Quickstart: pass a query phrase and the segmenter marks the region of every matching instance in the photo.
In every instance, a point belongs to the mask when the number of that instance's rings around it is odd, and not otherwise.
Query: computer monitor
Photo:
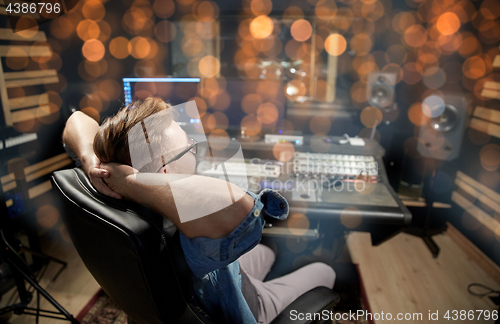
[[[189,132],[191,127],[197,128],[201,123],[200,118],[194,118],[188,114],[183,110],[181,105],[193,99],[198,94],[198,86],[200,82],[200,78],[185,78],[163,77],[161,78],[123,78],[125,104],[127,105],[138,99],[145,99],[151,96],[159,97],[173,106],[179,108],[176,122],[185,130]]]
[[[127,105],[136,100],[141,99],[145,99],[150,96],[160,97],[174,106],[185,102],[193,98],[197,95],[200,78],[185,78],[163,77],[161,78],[123,78],[125,104]]]

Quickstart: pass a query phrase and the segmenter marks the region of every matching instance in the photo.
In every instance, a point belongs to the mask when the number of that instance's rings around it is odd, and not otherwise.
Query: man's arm
[[[191,175],[187,177],[182,177],[171,184],[168,183],[168,175],[160,173],[154,174],[146,174],[146,176],[156,177],[155,182],[163,181],[163,185],[156,185],[146,184],[142,181],[137,181],[136,170],[127,165],[112,163],[101,166],[110,171],[110,177],[105,180],[110,187],[125,197],[150,208],[172,221],[186,236],[191,238],[201,236],[213,239],[229,235],[247,216],[254,206],[254,200],[240,188],[223,180],[196,175]],[[189,209],[197,214],[210,210],[217,210],[208,215],[187,221],[184,217],[189,216]],[[236,200],[232,202],[228,196],[228,185],[231,186],[231,191]],[[175,200],[172,190],[175,182]],[[181,208],[183,214],[179,215]]]
[[[93,151],[93,141],[95,136],[99,129],[99,125],[94,119],[79,111],[77,111],[70,116],[66,123],[62,138],[66,146],[70,151],[74,152],[82,164],[82,168],[86,173],[94,186],[99,192],[118,199],[123,198],[119,194],[110,189],[103,181],[103,178],[109,177],[109,172],[99,167],[101,163]]]

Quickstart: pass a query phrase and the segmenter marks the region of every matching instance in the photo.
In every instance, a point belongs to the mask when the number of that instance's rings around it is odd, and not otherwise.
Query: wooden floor
[[[422,313],[423,321],[402,321],[409,323],[442,323],[449,322],[458,323],[462,321],[446,321],[442,316],[449,310],[492,310],[499,309],[487,298],[474,297],[467,292],[467,286],[471,283],[481,283],[499,291],[500,284],[488,275],[455,244],[448,235],[438,235],[434,237],[435,241],[441,249],[438,258],[434,259],[424,243],[422,239],[406,234],[400,234],[377,247],[371,246],[369,233],[351,233],[348,238],[347,243],[353,262],[358,263],[372,313],[392,313],[393,317],[398,313]],[[432,313],[439,312],[439,321],[428,321],[429,309]],[[463,321],[469,323],[494,323],[490,320],[476,320]],[[391,321],[374,321],[378,324],[395,322]]]
[[[67,262],[68,266],[61,273],[55,281],[51,281],[62,266],[54,262],[50,262],[48,267],[43,277],[39,283],[46,290],[71,314],[76,317],[82,309],[100,288],[97,283],[87,270],[72,244],[64,241],[58,234],[49,237],[45,237],[41,240],[43,252]],[[11,315],[9,319],[0,318],[0,323],[9,323],[16,324],[35,323],[35,317],[27,315]],[[1,307],[14,302],[18,302],[16,290],[12,289],[9,293],[2,297],[0,304]],[[44,318],[41,318],[39,323],[43,324],[56,323],[68,323],[70,322]],[[41,297],[41,308],[49,310],[56,310],[50,303]],[[35,307],[35,300],[32,300],[30,307]]]
[[[400,234],[378,247],[371,246],[369,235],[364,233],[351,233],[347,240],[348,246],[353,262],[358,263],[372,313],[389,312],[394,315],[398,313],[423,313],[423,321],[401,321],[407,323],[444,323],[442,316],[448,310],[490,310],[498,309],[487,299],[480,299],[467,293],[468,284],[474,282],[482,283],[496,289],[500,289],[500,285],[489,276],[473,261],[446,235],[437,235],[435,240],[442,250],[439,257],[434,259],[421,239],[404,234]],[[98,290],[99,286],[88,272],[71,244],[64,241],[57,237],[45,241],[44,252],[67,261],[69,265],[53,283],[49,281],[59,269],[59,264],[51,263],[40,284],[75,317]],[[35,323],[34,317],[13,315],[5,322],[15,324]],[[440,321],[427,321],[428,310],[439,311]],[[39,323],[64,323],[56,320],[43,319]],[[12,299],[7,295],[2,298],[1,305],[8,303]],[[41,306],[51,309],[45,299]],[[489,322],[473,320],[466,323]],[[392,321],[374,321],[379,324]],[[456,323],[461,321],[450,321]]]

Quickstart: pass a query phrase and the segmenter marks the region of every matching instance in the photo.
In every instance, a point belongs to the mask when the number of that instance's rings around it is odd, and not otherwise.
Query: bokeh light
[[[357,34],[351,39],[350,44],[350,49],[356,53],[356,55],[361,56],[368,54],[371,51],[373,44],[370,36],[366,34]],[[325,48],[327,48],[326,45]]]
[[[175,4],[173,0],[155,0],[153,4],[153,11],[157,17],[165,19],[168,18],[174,14],[175,10]]]
[[[478,79],[483,76],[486,72],[486,66],[484,61],[481,57],[477,56],[474,56],[469,58],[463,63],[462,70],[465,76],[466,76],[471,79]]]
[[[417,63],[410,62],[410,63],[405,64],[403,67],[403,81],[407,84],[412,85],[417,83],[422,79],[423,73],[424,72],[422,67]]]
[[[356,103],[363,103],[367,101],[368,99],[368,89],[367,84],[361,81],[358,81],[351,86],[350,91],[351,96],[352,100]]]
[[[100,30],[99,26],[95,21],[88,19],[79,22],[76,29],[78,35],[82,40],[86,41],[92,39],[96,39],[98,38],[100,34]]]
[[[305,95],[307,91],[305,84],[305,83],[299,80],[293,80],[289,82],[288,82],[286,86],[285,87],[285,94],[287,98],[293,101],[298,100],[296,99]]]
[[[100,82],[98,88],[104,100],[110,101],[118,99],[121,94],[121,87],[119,83],[115,80],[113,79],[107,79]]]
[[[389,58],[389,62],[397,64],[401,66],[405,63],[408,55],[406,49],[401,45],[397,44],[389,47],[386,52]]]
[[[302,19],[304,18],[304,14],[303,10],[299,7],[298,6],[290,5],[284,11],[282,16],[284,24],[290,26],[294,20],[298,19]]]
[[[244,96],[241,101],[241,106],[243,111],[247,114],[255,114],[257,113],[257,109],[261,106],[262,102],[262,98],[259,95],[251,93]]]
[[[446,12],[439,16],[438,20],[437,21],[436,26],[440,33],[444,35],[449,35],[453,34],[459,30],[460,26],[460,21],[458,17],[455,13],[451,12]]]
[[[220,64],[219,60],[215,57],[210,55],[207,55],[200,59],[200,60],[198,64],[199,72],[205,77],[210,78],[214,77],[219,74],[220,68]]]
[[[307,40],[311,37],[312,33],[312,27],[309,21],[308,21],[304,19],[299,19],[294,22],[291,26],[291,34],[294,39],[300,42],[306,41]]]
[[[130,49],[129,40],[124,37],[120,36],[118,36],[111,41],[109,45],[109,50],[112,55],[117,58],[120,59],[126,58],[130,53]]]
[[[500,146],[496,144],[488,144],[483,147],[480,152],[480,160],[482,168],[490,172],[498,170],[498,169],[500,165]]]
[[[129,49],[130,55],[137,59],[141,59],[147,57],[151,51],[151,47],[150,43],[147,38],[141,37],[142,36],[137,36],[130,40],[128,47]]]
[[[222,111],[227,109],[230,106],[231,102],[231,97],[229,93],[225,91],[220,93],[215,96],[208,99],[208,102],[209,106],[216,110]]]
[[[221,151],[225,149],[226,149],[230,142],[230,140],[229,136],[225,130],[221,129],[214,129],[210,134],[208,137],[208,141],[211,148],[211,149]]]
[[[404,37],[405,42],[410,46],[416,48],[422,46],[427,40],[428,35],[426,30],[423,26],[415,24],[409,27],[405,30]]]
[[[250,24],[250,32],[252,36],[256,38],[261,39],[265,38],[271,35],[274,29],[274,24],[272,20],[272,19],[265,15],[261,15],[253,19]]]
[[[202,53],[204,49],[204,45],[202,39],[196,35],[188,35],[184,37],[183,38],[181,42],[181,48],[184,54],[189,57],[190,56],[196,56]]]
[[[482,132],[472,128],[468,128],[467,135],[469,139],[473,144],[478,145],[483,145],[489,142],[491,138],[492,137],[488,134],[484,132]]]
[[[104,18],[106,12],[104,7],[101,1],[93,0],[87,0],[83,5],[81,10],[84,17],[91,20],[98,21]]]
[[[445,104],[444,99],[439,96],[435,95],[430,95],[423,100],[422,105],[422,111],[426,116],[430,118],[434,118],[439,116],[444,112],[445,108]]]
[[[329,54],[333,56],[340,56],[346,50],[347,44],[346,40],[345,40],[344,36],[343,36],[339,34],[335,33],[328,36],[325,41],[324,47],[325,49],[328,53]]]
[[[75,26],[71,20],[65,16],[62,16],[50,22],[50,34],[55,37],[63,40],[69,38],[75,30]]]
[[[313,117],[312,117],[309,123],[309,127],[312,133],[318,136],[320,136],[328,134],[331,128],[331,122],[329,118],[326,118],[322,116],[315,116]]]
[[[29,39],[30,38],[36,35],[39,29],[38,26],[38,22],[32,17],[24,15],[20,17],[16,24],[15,28],[18,30],[16,34],[23,38]]]
[[[24,48],[15,46],[10,48],[9,49],[6,56],[6,65],[10,68],[14,70],[20,70],[26,67],[27,66],[29,61],[28,54]]]
[[[431,67],[424,71],[422,80],[425,85],[430,89],[437,89],[442,87],[446,82],[446,74],[443,69],[442,69],[438,67]]]
[[[102,42],[98,40],[94,39],[86,41],[82,47],[82,53],[84,57],[88,60],[93,62],[101,60],[104,56],[105,52],[105,48]]]
[[[306,234],[306,233],[309,229],[310,224],[309,220],[304,214],[296,213],[289,216],[287,224],[288,228],[292,234],[300,236]]]
[[[417,102],[411,105],[408,111],[408,117],[411,122],[416,126],[422,126],[426,124],[427,124],[430,119],[424,112],[422,107],[422,103]]]
[[[246,135],[250,136],[254,136],[258,135],[261,131],[262,127],[262,125],[260,121],[257,117],[257,116],[252,115],[248,115],[243,118],[240,125],[242,130]]]
[[[382,122],[383,118],[383,117],[382,113],[380,109],[376,107],[369,106],[365,108],[364,108],[361,113],[360,118],[363,125],[368,128],[373,128],[377,126]]]
[[[337,11],[337,7],[335,1],[331,0],[320,0],[316,3],[315,10],[316,17],[320,19],[325,21],[329,21],[333,17],[335,16]]]
[[[198,19],[203,22],[212,22],[216,20],[218,18],[219,14],[219,8],[217,4],[215,2],[211,1],[202,1],[197,7],[197,11]]]
[[[36,215],[37,221],[40,226],[44,228],[53,228],[58,222],[60,218],[60,214],[58,209],[52,205],[43,205],[37,209]]]
[[[344,209],[341,213],[340,218],[341,224],[350,229],[354,229],[360,225],[362,221],[362,217],[361,213],[358,208],[357,208],[353,206],[349,206]]]
[[[392,26],[393,30],[403,35],[407,28],[415,24],[415,19],[412,13],[410,12],[400,12],[395,15],[392,20]]]
[[[268,102],[259,106],[257,110],[257,115],[262,124],[262,125],[267,126],[274,125],[278,119],[279,115],[279,113],[277,107],[273,104]]]
[[[463,33],[462,34],[462,43],[458,49],[459,54],[464,57],[468,57],[472,55],[478,54],[482,52],[482,47],[479,41],[474,34],[473,34],[469,32],[465,32]]]
[[[287,162],[291,160],[292,159],[295,152],[294,145],[287,141],[285,142],[276,143],[273,147],[273,155],[275,159],[281,162]]]

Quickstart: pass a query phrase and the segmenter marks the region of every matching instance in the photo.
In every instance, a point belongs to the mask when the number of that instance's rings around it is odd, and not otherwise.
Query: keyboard
[[[295,176],[312,176],[316,175],[335,176],[358,176],[362,175],[367,176],[379,176],[378,165],[373,156],[363,155],[322,154],[305,152],[296,152],[293,159],[294,169]]]

